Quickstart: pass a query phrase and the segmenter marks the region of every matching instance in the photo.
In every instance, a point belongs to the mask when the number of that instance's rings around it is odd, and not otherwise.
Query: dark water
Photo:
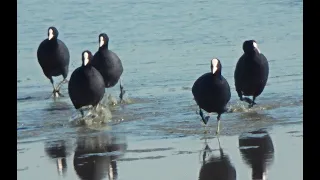
[[[62,92],[67,96],[56,101],[47,98],[52,90],[49,82],[42,73],[36,58],[36,51],[39,44],[46,36],[46,31],[49,26],[55,25],[60,32],[59,38],[68,45],[71,55],[71,63],[69,77],[72,71],[81,64],[81,52],[86,49],[96,52],[98,45],[97,37],[100,32],[107,32],[110,38],[110,48],[120,56],[124,66],[123,81],[130,103],[120,106],[111,106],[112,120],[109,124],[112,132],[130,137],[128,144],[149,141],[161,142],[173,138],[198,138],[204,136],[199,116],[195,113],[197,109],[191,93],[191,87],[195,79],[209,70],[209,60],[216,56],[220,59],[223,67],[222,72],[231,86],[232,96],[229,106],[233,112],[222,115],[221,135],[235,137],[242,133],[257,129],[283,126],[302,127],[303,116],[302,75],[302,1],[283,0],[279,1],[208,1],[157,1],[149,0],[136,3],[127,0],[115,1],[60,1],[18,0],[18,33],[17,102],[18,106],[17,117],[17,145],[35,142],[34,146],[27,146],[36,153],[41,149],[38,144],[50,140],[59,141],[65,139],[77,140],[80,127],[71,125],[69,119],[75,112],[67,94],[67,85],[63,85]],[[270,77],[264,92],[257,100],[257,106],[248,111],[247,105],[238,100],[234,87],[233,75],[236,62],[242,54],[242,42],[247,39],[256,39],[260,49],[268,58],[270,66]],[[106,91],[114,97],[119,95],[119,85]],[[216,129],[215,114],[209,122],[211,133]],[[22,160],[18,154],[18,167]],[[167,176],[159,172],[159,178]],[[61,81],[61,76],[56,81]],[[36,175],[33,179],[39,179]]]

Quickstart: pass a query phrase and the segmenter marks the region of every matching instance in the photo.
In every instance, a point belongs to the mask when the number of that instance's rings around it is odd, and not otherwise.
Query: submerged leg
[[[83,109],[81,109],[79,110],[82,116],[82,119],[84,117],[84,113]]]
[[[120,103],[124,102],[123,101],[123,97],[125,93],[125,92],[124,88],[122,84],[122,80],[120,77],[120,93],[119,97],[120,99]]]
[[[58,94],[54,85],[54,82],[52,77],[49,78],[51,85],[52,83],[53,91],[51,95],[51,97],[55,98],[59,97],[59,94]]]
[[[243,100],[244,101],[248,103],[249,104],[249,108],[252,103],[252,100],[250,98],[246,97],[244,97]]]
[[[221,114],[218,114],[217,119],[217,126],[216,133],[218,137],[220,133],[220,120]]]
[[[51,97],[56,98],[60,97],[59,96],[63,97],[63,95],[59,92],[60,90],[60,88],[61,84],[66,80],[64,80],[57,85],[57,87],[54,86],[54,82],[52,77],[49,78],[53,88],[53,93],[52,91]]]
[[[63,83],[64,84],[68,82],[69,81],[65,78],[57,85],[57,88],[55,89],[59,91]]]
[[[249,103],[249,108],[254,107],[252,106],[256,104],[255,101],[256,97],[254,95],[253,98],[250,104]]]
[[[63,97],[65,96],[60,93],[60,89],[63,83],[64,84],[68,82],[68,81],[65,77],[57,86],[55,89],[56,92],[59,96]]]

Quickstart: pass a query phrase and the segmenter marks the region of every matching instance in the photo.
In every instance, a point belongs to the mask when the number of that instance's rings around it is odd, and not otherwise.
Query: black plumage
[[[53,97],[58,97],[59,95],[62,96],[60,92],[60,88],[63,83],[67,82],[67,77],[69,68],[70,56],[69,51],[67,47],[64,42],[58,39],[59,32],[58,31],[55,27],[49,27],[48,30],[48,38],[42,41],[38,48],[37,53],[37,55],[38,61],[42,69],[44,74],[50,81],[53,87]],[[53,77],[59,76],[62,75],[63,79],[55,88],[54,84]]]
[[[229,101],[231,97],[230,87],[227,81],[221,74],[222,67],[220,61],[215,58],[211,60],[211,72],[206,73],[201,76],[197,79],[193,85],[192,90],[193,96],[199,107],[200,111],[200,115],[204,123],[206,125],[210,116],[204,117],[201,108],[210,113],[214,112],[218,114],[217,119],[218,123],[217,130],[217,134],[219,134],[220,118],[221,114],[227,111],[226,105]]]
[[[97,52],[95,53],[92,61],[91,64],[100,72],[104,79],[105,87],[108,88],[115,86],[118,82],[123,72],[123,68],[122,63],[120,59],[117,55],[117,54],[112,51],[108,49],[109,42],[109,38],[107,34],[103,33],[102,32],[99,36],[99,48]],[[125,92],[124,92],[122,84],[120,79],[120,96],[121,102]]]
[[[257,44],[255,40],[248,40],[243,43],[243,48],[244,54],[240,58],[237,63],[234,75],[235,85],[236,90],[239,97],[241,101],[245,101],[249,103],[249,107],[251,107],[255,104],[255,100],[263,91],[266,85],[268,79],[269,71],[269,66],[267,58],[262,54],[258,48]],[[253,96],[252,100],[246,97],[244,99],[243,96]]]
[[[83,112],[81,107],[92,105],[94,107],[96,107],[103,97],[105,92],[105,87],[103,78],[99,72],[89,63],[92,58],[92,54],[89,50],[82,52],[82,66],[81,66],[74,70],[70,78],[68,87],[69,93],[70,98],[75,108],[80,110],[83,117]]]

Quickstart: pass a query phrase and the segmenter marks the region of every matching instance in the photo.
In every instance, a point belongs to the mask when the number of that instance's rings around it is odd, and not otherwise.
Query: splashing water
[[[91,107],[84,109],[84,116],[82,117],[81,113],[78,111],[75,112],[71,117],[69,121],[72,124],[77,126],[78,125],[95,126],[99,126],[105,124],[106,124],[112,120],[112,115],[110,109],[106,106],[100,104],[97,108],[93,108]]]

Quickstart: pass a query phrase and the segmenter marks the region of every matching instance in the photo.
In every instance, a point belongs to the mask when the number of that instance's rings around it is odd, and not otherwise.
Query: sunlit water
[[[55,101],[47,99],[52,91],[50,83],[43,74],[35,56],[39,44],[46,36],[46,31],[49,26],[56,26],[60,32],[59,37],[69,48],[71,59],[69,78],[73,70],[81,65],[81,52],[86,49],[96,52],[98,45],[98,34],[105,31],[110,37],[109,47],[121,58],[124,67],[123,80],[128,102],[123,105],[109,106],[112,117],[107,129],[138,139],[158,139],[180,137],[202,136],[204,130],[196,113],[198,109],[192,97],[191,87],[196,78],[210,70],[210,59],[217,56],[222,62],[222,73],[230,84],[232,96],[229,106],[232,112],[222,115],[221,128],[221,135],[235,135],[255,129],[280,125],[302,124],[303,119],[302,72],[302,1],[287,0],[255,1],[171,1],[167,0],[159,1],[150,0],[135,2],[126,0],[114,1],[83,1],[60,1],[18,0],[18,57],[17,102],[18,106],[17,117],[17,129],[18,143],[38,141],[63,137],[77,138],[78,127],[69,121],[76,113],[68,96],[66,83],[62,88],[62,93],[66,96]],[[257,105],[248,111],[247,104],[240,102],[235,92],[233,76],[235,65],[242,52],[242,42],[248,39],[256,39],[260,49],[269,60],[270,72],[268,83],[262,95],[257,98]],[[119,83],[115,87],[107,90],[106,99],[109,94],[114,98],[119,99]],[[216,115],[212,115],[209,124],[210,133],[214,132],[216,125]],[[60,81],[60,77],[55,79],[56,84]]]

